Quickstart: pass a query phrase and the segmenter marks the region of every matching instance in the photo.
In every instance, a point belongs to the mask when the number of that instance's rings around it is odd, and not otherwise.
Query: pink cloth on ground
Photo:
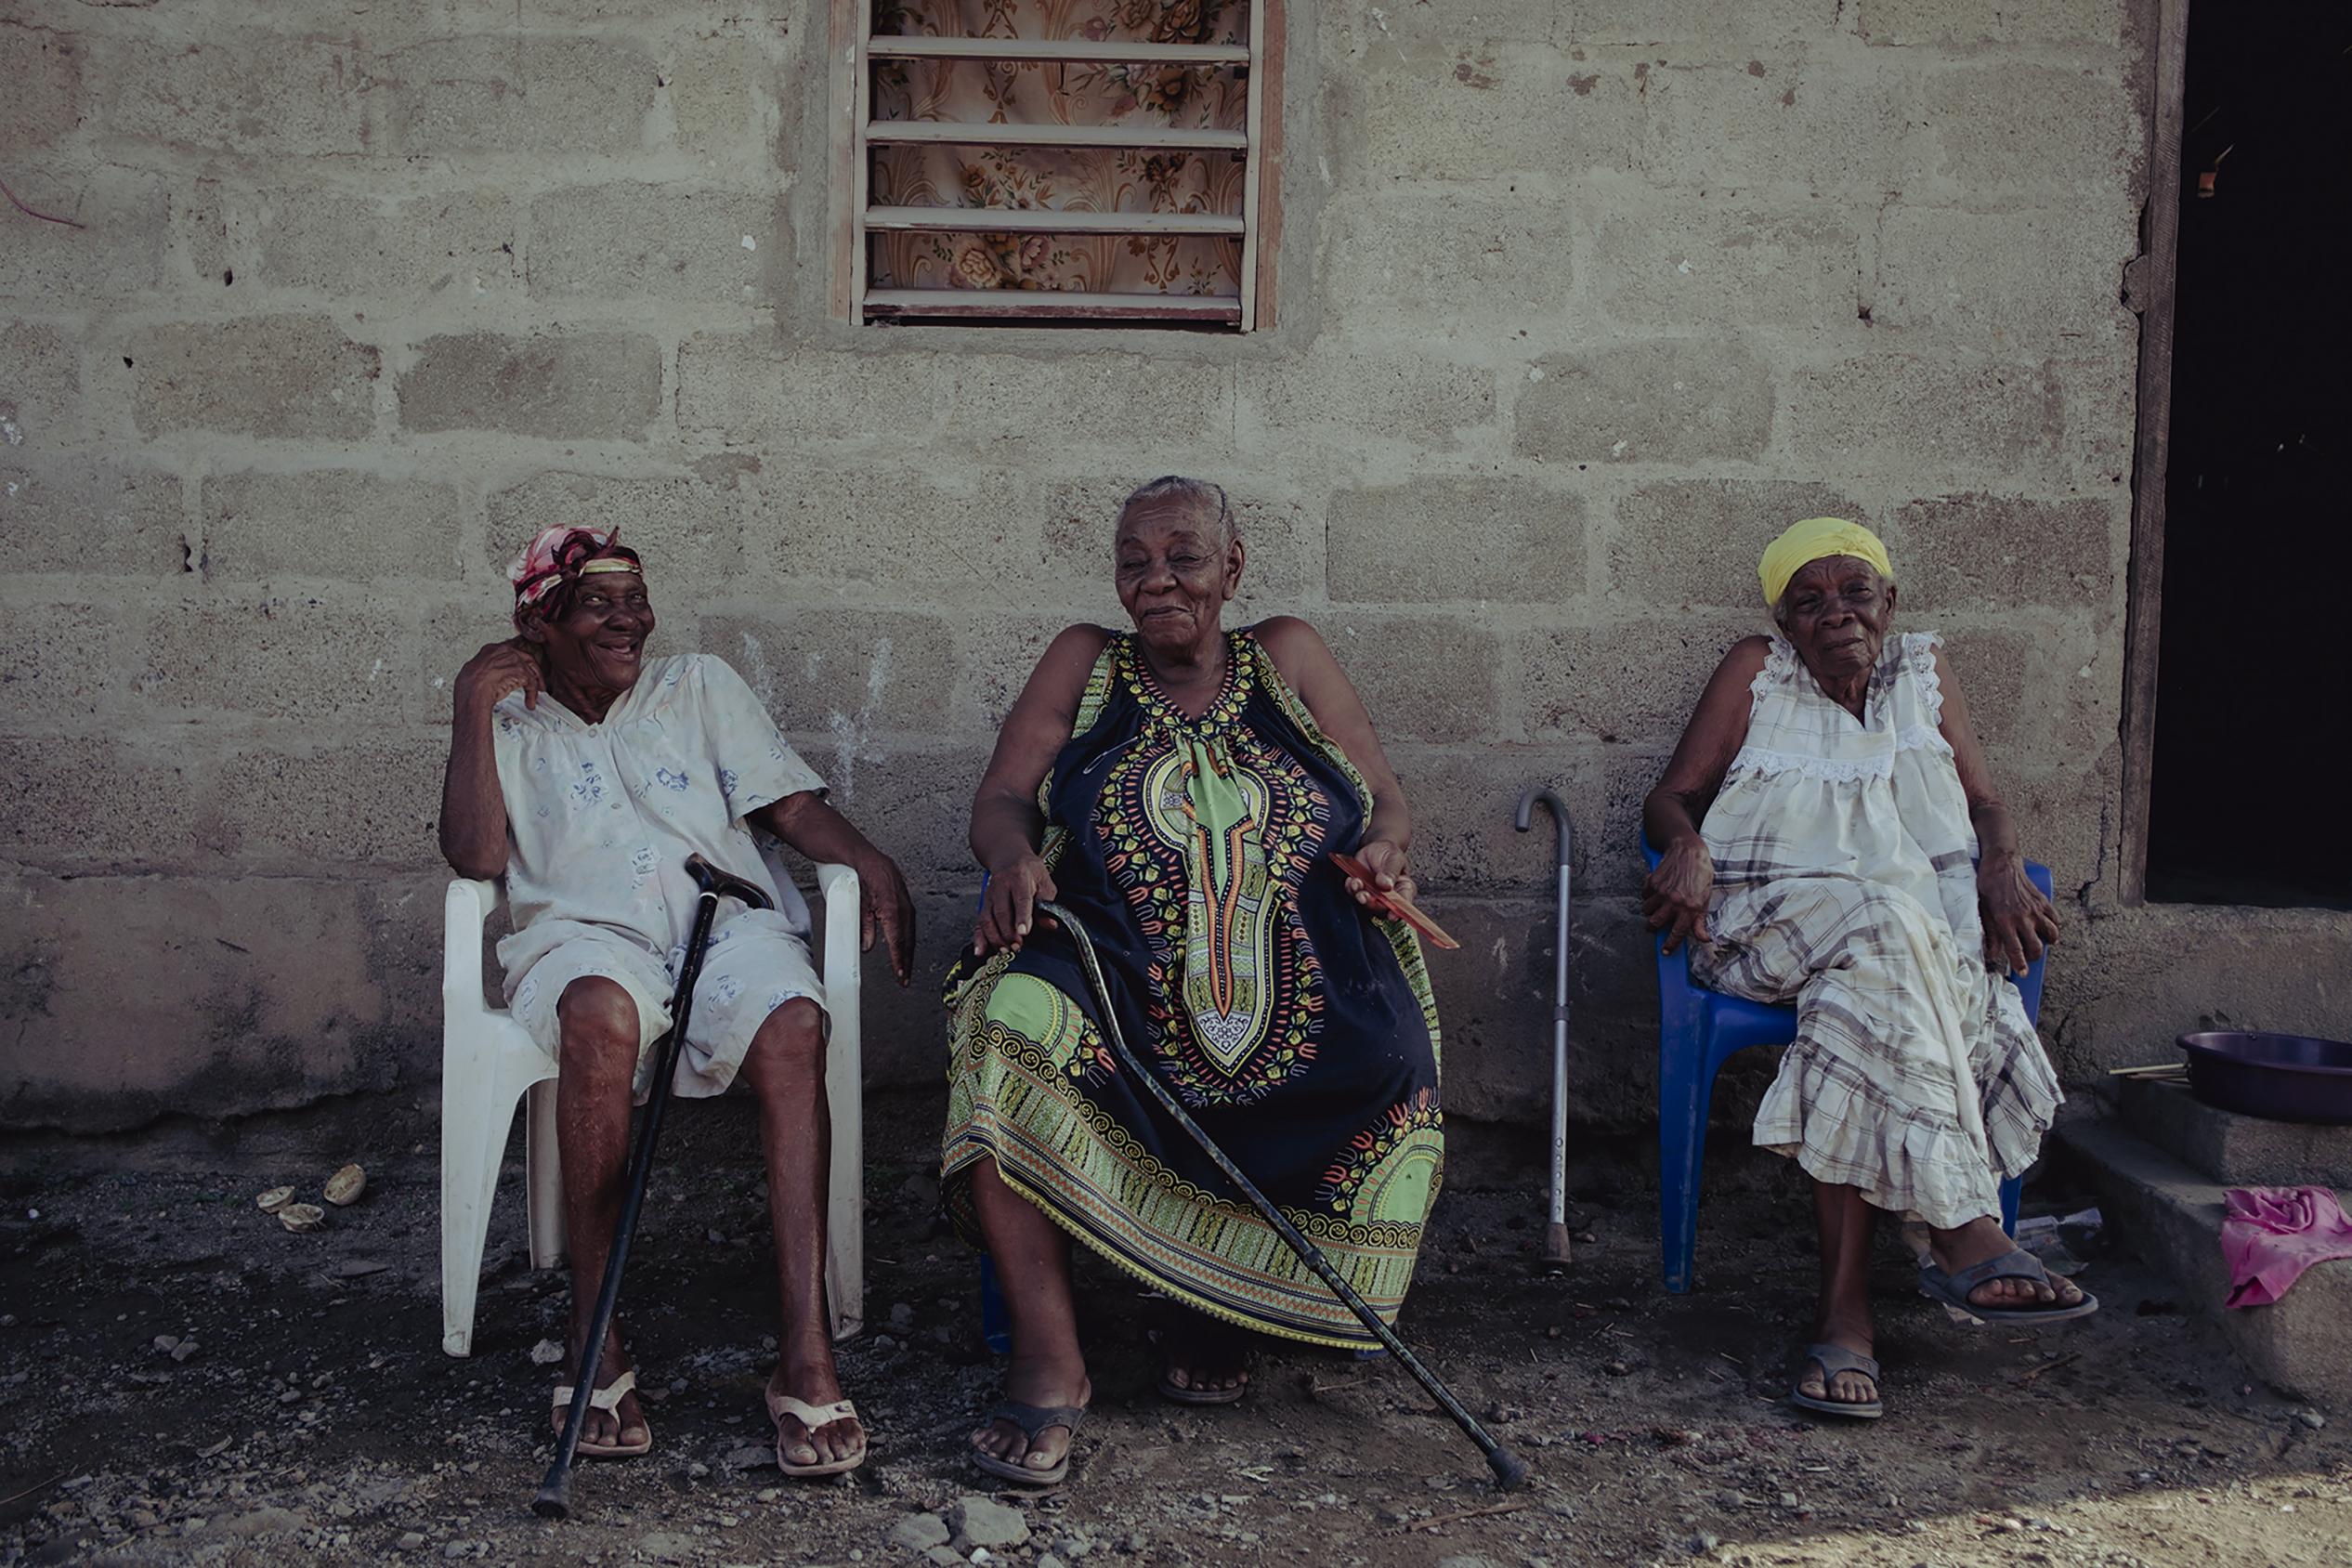
[[[2232,1279],[2226,1307],[2245,1308],[2276,1302],[2308,1267],[2327,1261],[2352,1257],[2352,1218],[2347,1218],[2332,1189],[2317,1185],[2228,1190],[2220,1240]]]

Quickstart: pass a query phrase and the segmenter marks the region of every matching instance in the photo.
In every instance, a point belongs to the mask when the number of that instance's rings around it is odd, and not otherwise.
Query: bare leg
[[[1011,1323],[1013,1349],[1005,1380],[1006,1396],[1016,1402],[1047,1407],[1088,1405],[1091,1392],[1077,1332],[1068,1237],[1042,1211],[1002,1182],[993,1158],[984,1158],[972,1169],[972,1197],[996,1267]],[[1017,1428],[1000,1420],[973,1432],[973,1448],[1040,1471],[1053,1468],[1067,1451],[1071,1433],[1060,1426],[1042,1430],[1034,1444]]]
[[[622,986],[606,978],[586,975],[568,985],[557,1004],[562,1066],[557,1078],[557,1133],[568,1238],[571,1284],[570,1362],[575,1367],[584,1347],[620,1212],[629,1144],[633,1083],[637,1061],[640,1026],[635,1003]],[[642,1408],[634,1392],[612,1412],[591,1410],[582,1427],[581,1442],[608,1445],[642,1441],[647,1430]],[[609,1386],[629,1365],[616,1316],[600,1356],[599,1387]],[[558,1411],[554,1426],[560,1433],[566,1414]]]
[[[1984,1216],[1957,1228],[1930,1230],[1930,1248],[1938,1267],[1950,1274],[2006,1254],[2014,1244],[2001,1229],[1997,1216]],[[2071,1307],[2084,1300],[2081,1290],[2066,1278],[2053,1274],[2048,1285],[2031,1279],[2003,1279],[1987,1281],[1970,1291],[1967,1300],[1977,1305],[1991,1308],[2026,1308],[2054,1302]]]
[[[833,1358],[823,1277],[828,1235],[830,1120],[825,1081],[824,1015],[812,1000],[796,998],[769,1014],[755,1036],[741,1074],[757,1097],[781,1310],[779,1362],[768,1383],[772,1392],[818,1406],[843,1398]],[[780,1418],[782,1447],[793,1464],[830,1463],[863,1452],[867,1433],[854,1417],[824,1424],[813,1432],[788,1412]]]
[[[1868,1262],[1876,1215],[1856,1186],[1813,1183],[1822,1283],[1812,1342],[1828,1344],[1866,1356],[1873,1354],[1875,1329],[1868,1302]],[[1872,1379],[1858,1371],[1840,1371],[1824,1384],[1821,1364],[1808,1360],[1798,1380],[1799,1391],[1810,1397],[1836,1402],[1866,1404],[1881,1396]]]

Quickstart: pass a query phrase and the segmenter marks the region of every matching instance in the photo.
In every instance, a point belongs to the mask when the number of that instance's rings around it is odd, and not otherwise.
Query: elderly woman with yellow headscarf
[[[2060,1097],[2052,1069],[2015,988],[1995,970],[2020,972],[2057,936],[2056,912],[2028,880],[2014,825],[1988,770],[1951,663],[1933,633],[1889,634],[1899,595],[1886,546],[1870,529],[1838,518],[1812,518],[1792,526],[1765,551],[1759,577],[1778,634],[1743,638],[1714,673],[1661,781],[1645,801],[1645,830],[1662,856],[1644,888],[1644,914],[1672,949],[1688,941],[1693,979],[1719,992],[1798,1007],[1800,1027],[1757,1116],[1754,1143],[1795,1158],[1813,1182],[1822,1264],[1819,1315],[1789,1397],[1803,1408],[1866,1418],[1882,1414],[1867,1286],[1868,1243],[1879,1209],[1924,1220],[1931,1241],[1920,1279],[1928,1294],[1987,1320],[2039,1322],[2084,1316],[2097,1303],[2009,1243],[1999,1226],[1998,1184],[2030,1166]]]

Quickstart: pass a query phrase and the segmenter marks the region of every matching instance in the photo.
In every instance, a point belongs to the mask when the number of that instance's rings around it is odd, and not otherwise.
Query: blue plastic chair
[[[1687,1293],[1691,1287],[1705,1139],[1714,1080],[1725,1062],[1738,1051],[1759,1046],[1786,1046],[1795,1039],[1797,1014],[1794,1006],[1763,1004],[1705,989],[1690,978],[1687,947],[1669,956],[1662,933],[1655,943],[1661,1013],[1659,1115],[1661,1245],[1666,1288],[1672,1293]],[[2045,964],[2038,959],[2015,980],[2028,1020],[2038,1024]],[[2000,1185],[2003,1229],[2014,1234],[2022,1181],[2014,1177]],[[2047,897],[2054,884],[2048,868],[2028,861],[2028,880]],[[1647,864],[1653,869],[1661,857],[1644,839],[1642,848]]]

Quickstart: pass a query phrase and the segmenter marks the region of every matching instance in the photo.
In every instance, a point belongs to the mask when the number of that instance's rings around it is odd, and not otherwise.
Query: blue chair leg
[[[998,1282],[998,1272],[992,1255],[984,1253],[980,1260],[980,1296],[982,1337],[988,1350],[996,1354],[1010,1354],[1012,1348],[1009,1316]]]
[[[2022,1175],[2007,1179],[1999,1184],[2002,1226],[2005,1233],[2013,1238],[2016,1235],[2022,1184]]]
[[[1662,1054],[1659,1130],[1660,1160],[1660,1219],[1665,1287],[1671,1293],[1687,1293],[1691,1288],[1705,1130],[1713,1080],[1709,1052],[1686,1040],[1682,1050]]]

